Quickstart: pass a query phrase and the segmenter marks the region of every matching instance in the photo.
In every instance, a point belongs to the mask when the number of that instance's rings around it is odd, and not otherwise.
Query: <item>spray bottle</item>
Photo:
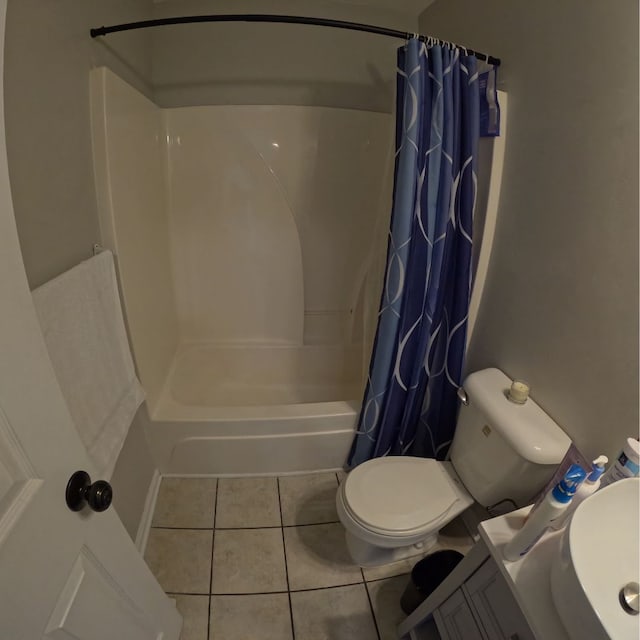
[[[551,522],[551,528],[555,530],[560,530],[567,524],[578,506],[582,502],[596,491],[600,487],[601,477],[605,470],[605,466],[609,460],[606,456],[602,455],[593,460],[591,471],[584,482],[580,484],[573,498],[567,508],[561,516]]]
[[[526,521],[523,526],[503,549],[503,554],[506,560],[515,561],[520,559],[529,552],[551,525],[553,521],[562,515],[569,505],[577,489],[586,477],[586,473],[579,465],[572,465],[561,480],[546,496]]]

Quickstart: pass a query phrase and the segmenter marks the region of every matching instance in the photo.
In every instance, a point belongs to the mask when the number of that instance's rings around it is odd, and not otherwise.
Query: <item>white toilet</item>
[[[352,470],[339,488],[336,499],[338,515],[346,530],[347,546],[354,561],[364,567],[381,565],[423,552],[435,543],[440,529],[476,501],[486,508],[505,501],[513,503],[513,508],[527,505],[552,476],[571,443],[569,438],[553,420],[530,398],[523,404],[517,404],[507,398],[512,381],[498,369],[492,368],[473,373],[463,382],[465,399],[462,404],[448,462],[416,457],[392,456],[369,460]]]

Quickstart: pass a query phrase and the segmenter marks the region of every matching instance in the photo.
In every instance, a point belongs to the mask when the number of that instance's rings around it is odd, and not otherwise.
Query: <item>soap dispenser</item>
[[[592,461],[592,468],[590,473],[585,480],[578,488],[569,506],[563,514],[558,518],[550,523],[551,528],[555,530],[561,530],[569,521],[579,504],[600,488],[601,477],[605,470],[605,466],[609,460],[606,456],[602,455]]]

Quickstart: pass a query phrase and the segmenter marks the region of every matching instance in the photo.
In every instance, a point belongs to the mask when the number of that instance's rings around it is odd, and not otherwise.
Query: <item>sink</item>
[[[629,478],[614,483],[598,491],[579,505],[561,538],[551,572],[551,587],[554,603],[570,638],[574,640],[638,640],[640,633],[640,616],[627,612],[621,601],[621,592],[627,585],[639,582],[640,542],[639,506],[640,494],[640,478]]]

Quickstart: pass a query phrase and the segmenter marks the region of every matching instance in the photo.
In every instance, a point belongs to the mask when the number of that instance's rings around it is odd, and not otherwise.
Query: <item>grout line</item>
[[[365,582],[367,583],[380,582],[378,581],[390,580],[390,579],[399,577],[408,576],[412,573],[409,571],[410,572],[406,572],[392,575],[379,578],[369,579],[369,580],[365,578]]]
[[[190,530],[209,531],[213,531],[213,527],[189,527],[167,526],[153,526],[152,529],[176,530]]]
[[[279,591],[257,592],[236,592],[232,593],[228,592],[214,593],[209,594],[205,593],[187,592],[165,592],[169,595],[181,595],[204,596],[210,595],[213,596],[239,596],[262,595],[282,594],[291,593],[296,593],[317,591],[335,589],[339,589],[345,587],[356,586],[364,584],[363,581],[356,582],[330,586],[299,589],[295,589],[290,591]]]
[[[231,593],[215,593],[209,594],[213,597],[224,596],[224,597],[237,596],[241,596],[245,597],[247,596],[270,595],[284,595],[288,593],[288,591],[272,591],[268,592],[247,592],[237,593],[239,592]]]
[[[329,587],[308,587],[305,589],[293,589],[289,591],[250,591],[239,593],[210,593],[212,594],[177,591],[167,591],[166,595],[183,596],[204,596],[208,595],[215,596],[267,596],[275,594],[292,593],[303,593],[307,591],[326,591],[330,589],[340,589],[343,587],[357,587],[359,584],[365,584],[362,581],[358,582],[348,582],[345,584],[336,584]],[[389,578],[379,578],[382,580],[386,580]]]
[[[365,577],[364,572],[361,567],[361,572],[363,579],[365,589],[369,603],[372,616],[378,640],[381,640],[381,637],[373,605],[371,597]]]
[[[310,523],[289,525],[270,525],[264,526],[242,527],[241,526],[235,527],[189,527],[167,526],[155,526],[150,528],[156,529],[177,530],[196,530],[209,531],[213,530],[222,531],[247,530],[273,529],[290,528],[316,526],[331,524],[339,524],[339,520],[334,521],[330,521]]]
[[[365,583],[362,581],[337,585],[321,587],[298,589],[293,590],[292,593],[308,592],[335,589],[337,589],[345,587],[356,586],[364,584]]]
[[[215,523],[217,515],[217,505],[219,482],[216,480],[216,489],[214,501],[213,525],[212,536],[211,556],[210,569],[209,592],[208,614],[207,623],[207,640],[209,640],[211,633],[211,605],[212,597],[211,593],[212,589],[213,567],[213,563],[215,539]]]
[[[317,526],[329,524],[339,524],[339,520],[334,521],[318,522],[311,523],[288,525],[273,526],[255,527],[218,527],[217,530],[241,530],[246,529],[250,530],[261,529],[270,529],[289,528],[304,527],[313,526]]]
[[[250,526],[244,527],[240,526],[236,527],[218,527],[217,530],[220,531],[246,530],[274,529],[280,529],[283,527],[280,525],[267,525],[265,526]]]
[[[290,586],[288,572],[288,567],[286,549],[284,533],[284,529],[282,511],[281,496],[280,491],[279,478],[276,478],[277,485],[280,519],[283,548],[285,567],[285,571],[287,586],[287,591],[289,606],[292,640],[295,640],[295,633],[293,616]]]
[[[218,505],[217,505],[219,486],[219,482],[216,482],[216,488],[214,502],[213,525],[213,529],[215,529],[215,527],[218,511]]]
[[[283,528],[295,528],[300,527],[317,526],[331,524],[338,524],[341,522],[338,520],[334,521],[326,521],[314,523],[297,524],[291,525],[283,525]]]

